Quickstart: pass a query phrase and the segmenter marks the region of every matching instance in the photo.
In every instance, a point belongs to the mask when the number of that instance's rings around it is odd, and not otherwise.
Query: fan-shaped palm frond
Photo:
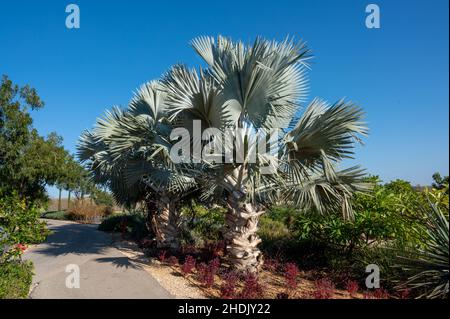
[[[256,128],[286,128],[297,110],[299,102],[306,96],[306,80],[304,69],[307,61],[310,57],[309,52],[305,44],[301,42],[297,44],[287,39],[280,43],[268,41],[258,37],[251,46],[247,46],[240,42],[235,43],[228,39],[219,36],[216,42],[212,37],[201,37],[193,40],[192,44],[197,53],[209,64],[211,73],[220,87],[220,93],[221,105],[243,114],[244,120],[248,121]]]
[[[315,99],[308,107],[292,131],[287,134],[284,142],[286,146],[285,151],[288,162],[298,162],[302,164],[297,167],[302,169],[305,167],[322,167],[329,180],[334,178],[333,162],[352,157],[355,142],[361,142],[360,135],[365,136],[368,132],[363,119],[364,114],[360,108],[351,103],[348,103],[342,100],[330,106],[325,102]]]
[[[313,171],[308,175],[300,178],[296,175],[288,175],[284,186],[280,191],[280,196],[282,200],[305,209],[313,209],[322,214],[331,211],[337,211],[341,209],[344,219],[353,219],[353,213],[350,201],[353,193],[358,192],[366,192],[371,188],[371,184],[365,181],[366,171],[357,166],[335,172],[335,178],[331,181],[323,174]]]

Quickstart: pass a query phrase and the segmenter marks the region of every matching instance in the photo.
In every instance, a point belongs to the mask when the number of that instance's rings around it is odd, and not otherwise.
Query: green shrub
[[[264,216],[268,217],[272,220],[282,222],[288,229],[292,229],[292,226],[293,228],[296,217],[301,213],[298,208],[292,207],[276,206],[269,209]]]
[[[20,244],[30,244],[42,242],[48,234],[45,223],[39,221],[40,213],[38,208],[33,204],[27,203],[24,199],[20,199],[17,195],[3,196],[3,198],[0,193],[0,227],[1,231],[0,242],[0,262],[3,260],[9,259],[9,250],[14,250],[15,245]]]
[[[150,233],[146,225],[145,217],[142,213],[136,212],[126,213],[112,215],[105,218],[99,226],[98,228],[100,231],[117,232],[123,232],[132,239],[139,240],[151,234]]]
[[[222,240],[222,231],[224,223],[226,210],[225,208],[219,206],[209,207],[199,204],[194,201],[189,205],[182,207],[181,212],[183,223],[183,237],[182,242],[192,244],[198,247],[204,246],[208,242],[216,242]]]
[[[33,267],[31,262],[22,262],[17,260],[13,261],[0,263],[0,299],[8,299],[27,298],[32,281]]]
[[[427,202],[425,193],[416,191],[409,183],[401,180],[397,180],[384,185],[379,184],[378,180],[374,178],[377,183],[374,187],[372,192],[366,194],[356,193],[353,199],[353,208],[357,215],[365,215],[383,223],[383,227],[390,232],[389,237],[401,244],[406,245],[414,244],[415,245],[421,245],[419,232],[426,219],[420,208]]]

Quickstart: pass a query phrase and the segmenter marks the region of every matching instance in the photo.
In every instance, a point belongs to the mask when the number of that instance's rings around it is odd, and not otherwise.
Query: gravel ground
[[[140,248],[134,242],[126,241],[115,241],[115,247],[121,251],[121,253],[128,257],[132,262],[137,263],[146,271],[150,273],[152,277],[156,279],[160,285],[172,295],[179,299],[203,299],[207,298],[202,290],[192,284],[169,266],[163,265],[157,260],[146,257]]]

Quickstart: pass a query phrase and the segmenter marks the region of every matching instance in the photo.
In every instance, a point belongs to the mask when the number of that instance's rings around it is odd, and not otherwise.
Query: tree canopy
[[[33,126],[33,120],[29,111],[43,108],[44,104],[34,88],[27,85],[20,87],[4,75],[1,80],[0,91],[0,191],[4,194],[16,193],[21,197],[33,201],[37,200],[43,202],[46,198],[45,185],[72,185],[79,177],[79,170],[73,169],[78,165],[73,158],[62,146],[62,138],[55,133],[51,133],[46,137],[40,136],[38,132]]]

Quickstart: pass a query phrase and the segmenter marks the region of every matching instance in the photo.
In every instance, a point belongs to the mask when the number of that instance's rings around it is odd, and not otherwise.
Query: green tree
[[[432,187],[438,189],[443,189],[449,185],[449,176],[446,176],[442,177],[439,172],[437,172],[432,175],[433,180]]]
[[[68,153],[62,146],[62,138],[55,133],[49,134],[46,138],[39,135],[36,129],[32,127],[32,120],[29,110],[36,110],[42,108],[44,104],[37,94],[36,90],[26,86],[20,87],[14,84],[7,76],[3,76],[0,87],[0,189],[6,194],[16,192],[20,197],[33,201],[39,201],[42,205],[47,199],[45,188],[46,184],[56,184],[65,174],[65,161]]]

